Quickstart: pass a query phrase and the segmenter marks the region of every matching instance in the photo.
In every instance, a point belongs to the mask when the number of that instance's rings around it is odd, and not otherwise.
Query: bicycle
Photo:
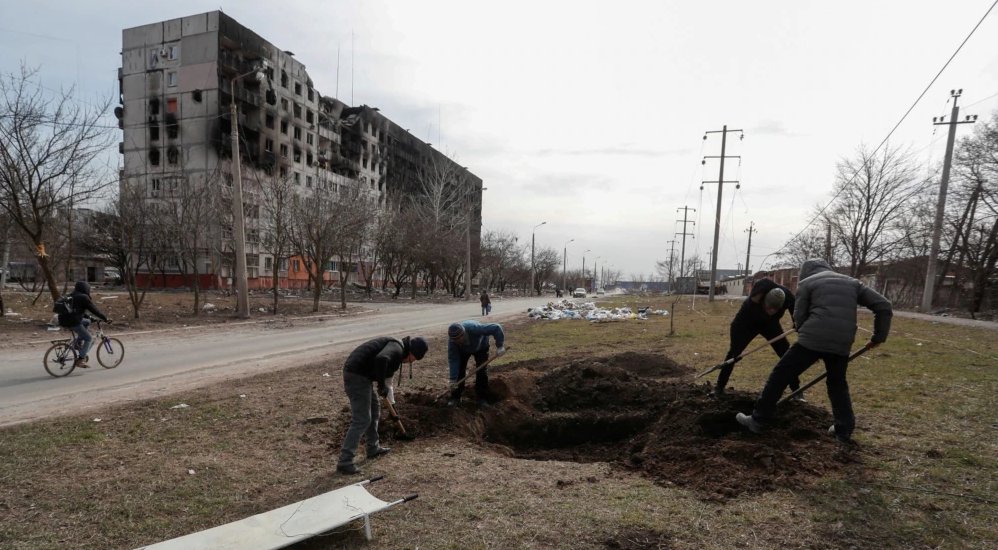
[[[69,375],[76,367],[81,341],[74,332],[72,338],[65,340],[53,340],[52,345],[45,353],[43,363],[45,369],[52,377],[63,377]],[[93,319],[93,326],[97,327],[94,333],[94,348],[98,363],[107,370],[117,367],[122,361],[124,357],[124,346],[120,340],[108,336],[103,332],[102,321]]]

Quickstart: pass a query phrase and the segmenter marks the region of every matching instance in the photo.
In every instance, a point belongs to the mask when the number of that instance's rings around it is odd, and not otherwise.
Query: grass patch
[[[985,548],[998,546],[998,529],[993,520],[998,483],[998,418],[993,410],[998,374],[992,361],[995,332],[896,318],[890,341],[852,364],[849,373],[865,475],[851,478],[827,477],[807,491],[784,488],[718,503],[704,500],[691,491],[597,463],[524,460],[452,435],[399,444],[391,454],[363,467],[369,475],[386,474],[371,490],[386,499],[418,491],[420,499],[374,517],[375,548],[624,548],[628,541],[677,548]],[[340,374],[341,356],[317,364],[238,380],[173,396],[3,429],[0,433],[0,546],[7,548],[130,548],[199,530],[304,499],[353,481],[333,474],[343,428],[341,410],[346,404]],[[738,302],[681,302],[670,317],[595,324],[579,321],[518,321],[506,324],[510,356],[495,362],[608,355],[629,351],[663,354],[700,371],[724,359],[729,324]],[[417,388],[438,391],[446,388],[446,354],[435,351],[402,381],[399,413],[405,418],[405,393]],[[740,361],[730,384],[738,389],[758,392],[777,357],[767,348]],[[297,546],[301,548],[338,548],[365,545],[357,524]],[[672,307],[665,299],[622,298],[610,305]],[[807,394],[812,404],[828,408],[822,384]],[[805,381],[821,373],[820,364],[804,374]],[[430,348],[444,350],[442,334]],[[869,327],[872,317],[860,316],[861,325]],[[869,335],[860,331],[856,347]],[[677,335],[667,336],[672,321]],[[319,416],[326,422],[304,422]]]

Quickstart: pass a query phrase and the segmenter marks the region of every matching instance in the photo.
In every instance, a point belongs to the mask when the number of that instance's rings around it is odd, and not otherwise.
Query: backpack
[[[73,299],[71,295],[67,296],[63,296],[55,301],[52,311],[60,316],[65,315],[72,315],[74,312]]]

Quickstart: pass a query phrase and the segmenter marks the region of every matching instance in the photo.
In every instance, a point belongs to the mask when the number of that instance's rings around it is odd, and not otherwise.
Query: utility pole
[[[682,235],[681,260],[680,259],[679,274],[681,279],[684,275],[685,268],[684,264],[685,260],[685,245],[687,236],[693,236],[693,234],[687,231],[687,225],[690,224],[695,225],[695,222],[688,220],[688,215],[689,211],[696,212],[696,209],[692,209],[687,206],[681,208],[677,208],[677,211],[682,210],[684,213],[684,217],[682,221],[683,225],[683,229],[681,233],[677,233],[674,235]],[[678,222],[681,220],[675,220]]]
[[[745,266],[746,276],[751,275],[749,264],[752,236],[753,232],[758,231],[754,229],[754,222],[750,222],[750,227],[745,230],[749,234],[747,251],[746,254],[746,261]]]
[[[563,293],[567,290],[566,287],[566,278],[567,256],[567,244],[574,242],[574,238],[564,243],[563,252],[563,263],[562,284],[561,286]]]
[[[535,235],[536,229],[547,223],[544,221],[534,227],[532,231],[531,254],[531,268],[530,291],[531,295],[534,295],[535,291]],[[539,292],[536,293],[539,295]]]
[[[933,297],[936,275],[936,266],[944,214],[946,197],[957,125],[976,122],[977,115],[967,115],[964,121],[958,121],[959,111],[957,100],[962,94],[962,89],[950,91],[953,102],[950,119],[947,123],[945,117],[933,118],[933,125],[948,125],[949,129],[943,169],[933,228],[932,238],[929,255],[927,259],[927,269],[921,306],[921,312],[929,312],[932,307]]]
[[[674,253],[675,243],[678,242],[674,239],[667,242],[670,244],[669,269],[669,279],[670,291],[672,291],[674,286],[674,273],[673,269]]]
[[[722,133],[721,156],[705,156],[701,164],[706,164],[706,158],[717,158],[720,160],[719,177],[716,182],[710,181],[704,181],[701,183],[717,183],[718,187],[717,198],[715,226],[712,251],[711,264],[711,279],[708,299],[710,302],[714,301],[715,292],[714,289],[714,281],[716,278],[716,273],[721,217],[721,203],[723,191],[724,177],[724,164],[726,158],[742,158],[739,156],[726,156],[726,136],[728,132],[741,132],[740,140],[744,138],[743,130],[728,130],[725,124],[720,131],[706,131],[703,139],[707,140],[707,134],[714,133]],[[736,188],[740,188],[739,181],[730,181],[727,183],[736,183]]]
[[[826,229],[825,252],[825,261],[832,265],[832,247],[831,243],[832,237],[832,231],[831,222],[828,220],[826,220]]]

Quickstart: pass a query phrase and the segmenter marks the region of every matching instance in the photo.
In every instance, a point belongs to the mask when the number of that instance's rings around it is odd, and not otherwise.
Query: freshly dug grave
[[[470,398],[457,408],[446,408],[444,399],[433,401],[440,394],[423,389],[409,389],[399,397],[398,409],[409,434],[422,438],[445,433],[467,437],[517,457],[537,460],[602,461],[646,475],[660,483],[685,486],[710,499],[724,500],[741,494],[804,486],[842,468],[858,468],[855,450],[845,450],[825,433],[832,420],[825,410],[797,402],[781,408],[779,417],[763,436],[745,432],[734,419],[736,412],[751,412],[755,395],[737,392],[722,402],[709,396],[706,385],[696,386],[684,380],[693,370],[661,357],[630,352],[610,357],[566,362],[549,361],[547,370],[541,361],[533,360],[519,368],[517,363],[506,364],[491,376],[491,407],[479,410]],[[391,441],[397,431],[389,419],[381,423],[384,440]]]

